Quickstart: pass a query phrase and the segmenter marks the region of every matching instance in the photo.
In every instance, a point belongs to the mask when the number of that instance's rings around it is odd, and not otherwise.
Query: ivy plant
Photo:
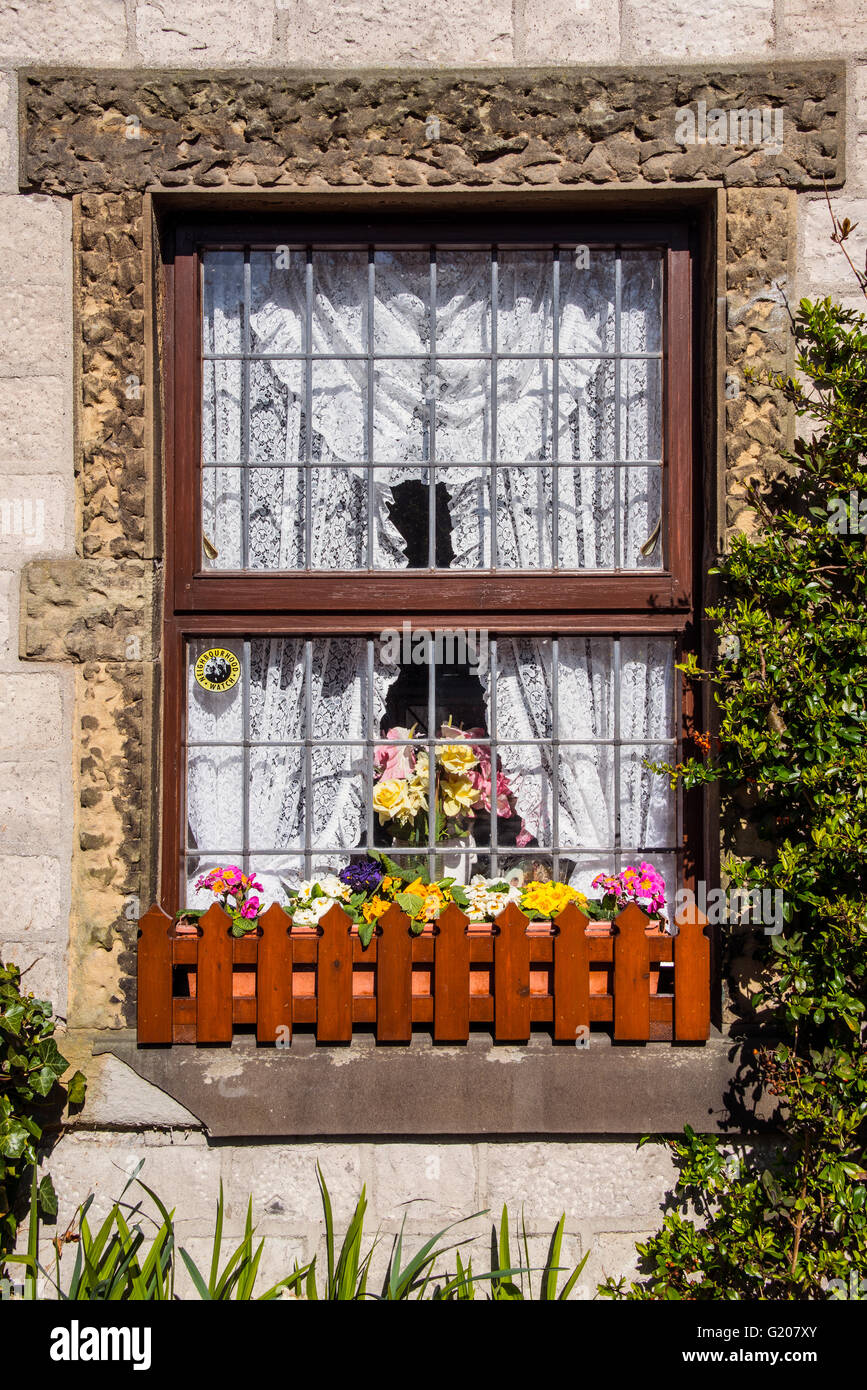
[[[13,1246],[18,1225],[17,1213],[22,1196],[26,1195],[28,1171],[36,1166],[38,1146],[49,1126],[55,1125],[64,1101],[77,1106],[84,1101],[85,1079],[77,1070],[64,1088],[58,1083],[70,1065],[57,1046],[51,1004],[21,990],[21,972],[16,965],[0,963],[0,1267],[3,1254]],[[56,1214],[57,1204],[50,1176],[46,1174],[37,1186],[38,1208],[44,1217]]]
[[[682,667],[692,678],[711,682],[718,709],[718,744],[672,769],[672,777],[687,789],[715,780],[734,815],[751,820],[765,851],[757,858],[733,857],[726,865],[734,887],[781,889],[785,906],[783,932],[762,938],[759,985],[752,999],[770,1025],[749,1084],[777,1099],[782,1133],[778,1143],[754,1147],[752,1159],[735,1161],[724,1140],[688,1131],[670,1144],[680,1169],[674,1204],[656,1235],[639,1246],[643,1275],[631,1284],[609,1280],[599,1291],[608,1296],[641,1299],[812,1299],[867,1296],[867,1055],[865,1049],[867,990],[867,317],[825,299],[801,302],[792,324],[797,353],[796,373],[753,378],[779,391],[809,427],[773,469],[747,485],[755,522],[753,534],[737,534],[716,570],[719,596],[708,612],[719,639],[721,658],[713,671],[703,671],[693,658]],[[852,227],[834,221],[834,239],[843,244]]]

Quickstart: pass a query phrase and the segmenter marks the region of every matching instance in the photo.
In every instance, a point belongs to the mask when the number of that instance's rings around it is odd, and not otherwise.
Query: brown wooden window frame
[[[161,897],[170,912],[180,906],[182,834],[185,814],[185,643],[198,636],[365,635],[409,620],[427,628],[455,626],[472,614],[472,625],[516,634],[555,635],[671,635],[681,651],[694,642],[697,587],[694,538],[700,533],[695,494],[696,396],[693,362],[696,251],[687,222],[652,219],[614,221],[585,216],[499,214],[495,218],[459,213],[447,219],[403,212],[376,217],[358,214],[221,217],[179,220],[172,231],[165,267],[164,353],[166,494],[165,605],[163,640],[163,788]],[[297,241],[342,247],[426,247],[443,242],[458,248],[584,245],[664,249],[662,384],[664,569],[633,572],[408,571],[294,572],[280,573],[209,571],[202,567],[201,462],[202,354],[201,252],[213,248],[271,247]],[[683,816],[684,883],[694,882],[701,853],[700,821],[690,797]],[[682,723],[688,730],[692,717],[691,690],[683,688]]]

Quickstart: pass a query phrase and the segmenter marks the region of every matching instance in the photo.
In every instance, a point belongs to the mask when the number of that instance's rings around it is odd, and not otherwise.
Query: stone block
[[[0,320],[4,325],[4,333],[0,345],[0,376],[35,376],[58,373],[68,362],[69,328],[68,310],[71,299],[71,286],[64,297],[56,287],[47,283],[20,285],[6,281],[0,288]]]
[[[463,1143],[447,1144],[423,1141],[416,1143],[384,1143],[373,1146],[371,1151],[373,1175],[371,1204],[378,1220],[399,1222],[405,1211],[407,1219],[428,1224],[431,1230],[439,1229],[445,1223],[470,1214],[478,1205],[476,1166],[473,1145]]]
[[[3,264],[5,281],[27,286],[37,283],[67,285],[70,226],[67,211],[61,202],[41,194],[20,194],[0,197],[0,256]]]
[[[462,65],[512,62],[513,37],[511,0],[471,0],[457,7],[448,0],[378,0],[374,5],[361,0],[335,0],[326,8],[314,0],[277,0],[281,36],[278,50],[283,61],[291,65],[309,63],[317,67],[335,65]]]
[[[498,1212],[505,1201],[511,1209],[525,1208],[528,1229],[536,1231],[552,1230],[562,1212],[566,1212],[566,1229],[573,1231],[584,1223],[602,1224],[610,1229],[644,1226],[655,1220],[664,1196],[672,1185],[675,1169],[667,1150],[651,1145],[638,1149],[632,1140],[615,1143],[580,1141],[559,1142],[489,1142],[486,1147],[487,1177],[486,1204]]]
[[[16,892],[4,894],[0,900],[0,934],[7,939],[15,938],[30,943],[33,938],[60,941],[65,947],[68,929],[69,863],[48,854],[17,855],[5,855],[0,858],[0,870],[4,882],[14,883]]]
[[[58,64],[66,65],[87,63],[93,66],[119,64],[126,55],[127,30],[124,0],[9,0],[0,9],[0,61],[43,65]]]
[[[144,64],[189,66],[238,65],[264,60],[271,50],[274,22],[274,6],[272,0],[197,0],[139,0],[136,13],[136,46]]]
[[[148,562],[70,559],[61,561],[34,561],[22,571],[22,652],[29,660],[90,662],[99,660],[137,662],[153,659],[153,616],[155,608],[153,567]]]
[[[626,0],[623,17],[624,52],[647,62],[670,58],[694,59],[703,62],[710,58],[726,58],[736,55],[746,56],[754,61],[770,53],[774,43],[774,0],[741,0],[735,8],[729,0],[661,0],[650,7],[639,0]]]
[[[61,553],[71,546],[71,481],[57,474],[22,474],[0,477],[0,559],[18,564],[39,553]]]
[[[0,575],[0,663],[6,663],[17,659],[17,641],[12,640],[13,634],[17,634],[17,596],[18,574],[11,570],[1,570]]]
[[[616,1231],[603,1231],[595,1233],[588,1243],[590,1254],[576,1290],[580,1299],[593,1300],[597,1295],[597,1286],[610,1277],[616,1280],[624,1278],[628,1283],[639,1277],[639,1257],[635,1243],[647,1241],[658,1227],[648,1227],[647,1229],[626,1232]]]
[[[867,125],[867,62],[856,63],[854,71],[854,80],[852,86],[852,94],[855,118],[860,125]]]
[[[838,295],[851,294],[857,290],[855,278],[840,247],[831,241],[832,224],[826,201],[824,197],[814,199],[798,209],[803,221],[803,248],[800,272],[802,292],[808,294],[813,291]],[[834,197],[830,202],[839,221],[846,217],[859,225],[845,242],[849,255],[858,268],[863,267],[867,248],[867,198]]]
[[[69,1122],[77,1129],[136,1129],[157,1128],[156,1137],[166,1144],[171,1144],[171,1129],[198,1128],[198,1121],[181,1105],[158,1088],[145,1081],[112,1054],[104,1054],[96,1057],[90,1056],[78,1063],[87,1076],[88,1086],[85,1106]],[[69,1048],[63,1054],[69,1056]]]
[[[0,296],[0,320],[5,325],[0,351],[0,375],[36,375],[56,373],[68,360],[72,297],[70,278],[71,252],[69,210],[58,201],[40,194],[28,195],[8,195],[0,198],[0,261],[4,270]]]
[[[0,756],[12,756],[30,749],[46,751],[58,748],[66,736],[63,713],[63,692],[60,676],[34,671],[26,671],[19,674],[9,674],[0,679]]]
[[[32,756],[25,761],[0,762],[0,824],[3,828],[2,847],[5,853],[29,854],[35,847],[57,844],[69,809],[67,792],[69,773],[65,760],[62,765],[55,761]]]
[[[861,0],[779,0],[777,49],[782,53],[814,59],[818,57],[824,58],[836,54],[848,56],[867,50],[867,12]]]
[[[0,378],[0,472],[49,471],[68,469],[71,478],[73,469],[71,412],[71,389],[64,377],[58,376]]]
[[[246,1146],[236,1145],[227,1150],[224,1180],[232,1219],[243,1218],[249,1194],[253,1196],[253,1220],[261,1234],[278,1234],[297,1231],[301,1225],[322,1220],[322,1208],[315,1167],[320,1165],[329,1193],[338,1228],[348,1222],[359,1198],[362,1186],[371,1176],[372,1156],[369,1148],[351,1144],[306,1142]]]
[[[0,933],[0,957],[19,966],[23,973],[21,988],[24,993],[31,993],[37,998],[49,1001],[56,1016],[65,1017],[67,1008],[67,961],[64,943],[31,940],[24,941],[14,938],[7,938],[5,933]]]
[[[152,1188],[169,1209],[175,1206],[178,1233],[204,1235],[212,1231],[219,1190],[221,1158],[220,1151],[201,1145],[169,1145],[156,1148],[146,1146],[142,1134],[120,1132],[67,1130],[53,1149],[45,1165],[52,1176],[58,1196],[58,1226],[62,1229],[72,1217],[77,1206],[93,1192],[92,1224],[105,1216],[139,1162],[145,1160],[140,1175],[142,1181]],[[157,1210],[140,1187],[127,1191],[126,1200],[141,1200],[143,1212],[157,1216]]]
[[[617,0],[577,0],[571,5],[553,5],[543,0],[519,0],[515,13],[515,61],[532,63],[599,62],[618,60],[620,46],[620,15]]]

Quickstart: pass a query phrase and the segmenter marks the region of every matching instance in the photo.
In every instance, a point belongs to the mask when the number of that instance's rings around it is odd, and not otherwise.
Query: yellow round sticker
[[[207,690],[218,693],[231,689],[239,680],[241,669],[238,657],[230,650],[219,648],[212,648],[201,654],[195,664],[195,677],[198,684]]]

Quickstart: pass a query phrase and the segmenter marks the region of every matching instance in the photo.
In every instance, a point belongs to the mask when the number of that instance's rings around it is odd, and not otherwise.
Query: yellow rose
[[[406,783],[406,795],[407,805],[412,808],[414,813],[427,809],[428,776],[420,776],[416,775],[412,780]]]
[[[473,807],[479,799],[481,794],[479,789],[475,787],[467,777],[460,776],[446,778],[441,782],[442,807],[446,817],[456,817]]]
[[[400,779],[388,779],[378,783],[374,789],[373,798],[373,809],[378,813],[381,825],[385,825],[389,820],[400,819],[408,814],[410,810],[406,792],[406,783]]]
[[[477,764],[477,759],[470,745],[463,743],[457,743],[444,746],[437,749],[436,756],[438,762],[447,772],[456,776],[462,776],[474,768]]]

